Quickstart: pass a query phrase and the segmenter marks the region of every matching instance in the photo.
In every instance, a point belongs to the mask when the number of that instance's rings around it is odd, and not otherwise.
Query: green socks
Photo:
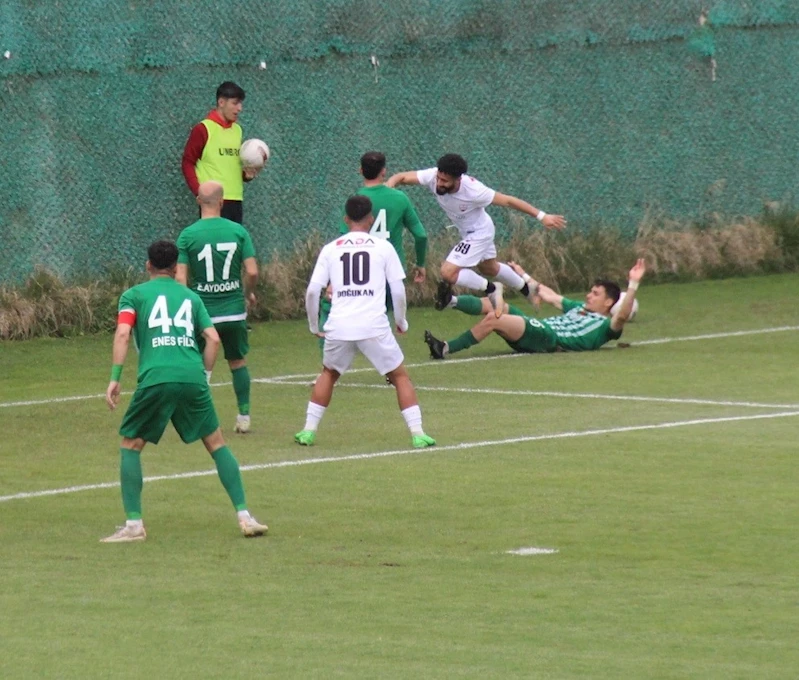
[[[232,382],[238,405],[238,411],[240,415],[249,415],[250,411],[250,389],[251,383],[249,371],[246,365],[231,371]]]
[[[222,446],[211,454],[216,465],[218,475],[234,506],[237,511],[246,510],[245,494],[241,477],[239,465],[235,457],[227,446]]]
[[[478,343],[471,331],[467,331],[454,339],[447,342],[449,353],[453,353],[467,349]],[[461,296],[459,299],[459,304],[461,298],[466,296]],[[471,299],[480,300],[477,298],[473,298]]]
[[[141,499],[143,484],[143,477],[140,456],[140,452],[130,449],[120,448],[120,477],[123,505],[127,520],[138,520],[142,518]]]
[[[454,308],[467,314],[471,315],[480,316],[484,315],[482,308],[482,298],[469,295],[457,295],[457,301]]]

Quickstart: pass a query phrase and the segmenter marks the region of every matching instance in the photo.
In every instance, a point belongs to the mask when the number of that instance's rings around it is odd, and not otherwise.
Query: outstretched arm
[[[416,185],[420,184],[416,171],[407,171],[393,174],[385,183],[385,185],[391,188],[401,185]]]
[[[621,331],[632,311],[635,298],[639,284],[645,273],[646,269],[645,260],[640,257],[629,273],[629,280],[627,290],[623,301],[616,313],[611,320],[611,329],[615,331]]]
[[[546,229],[563,229],[566,225],[566,221],[564,217],[560,215],[552,215],[548,214],[529,203],[513,196],[502,194],[496,191],[492,204],[498,206],[511,208],[526,214],[539,220]]]
[[[119,322],[114,337],[112,353],[112,366],[111,379],[107,388],[106,397],[107,404],[111,410],[115,409],[120,395],[120,380],[122,368],[128,351],[130,338],[132,327],[129,323]]]
[[[530,289],[529,300],[533,305],[537,307],[534,298],[538,297],[545,302],[561,310],[563,309],[563,296],[532,278],[521,266],[512,261],[507,264],[528,284]]]

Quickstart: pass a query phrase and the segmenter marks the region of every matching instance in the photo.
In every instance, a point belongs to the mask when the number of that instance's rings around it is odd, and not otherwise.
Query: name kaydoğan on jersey
[[[360,232],[354,232],[342,236],[327,244],[322,250],[311,278],[313,284],[324,287],[330,284],[332,289],[332,307],[327,321],[323,329],[327,336],[336,340],[358,340],[374,337],[390,327],[386,313],[385,299],[387,283],[404,279],[405,274],[396,252],[388,241]]]
[[[465,174],[461,176],[459,190],[450,194],[439,195],[436,191],[437,168],[429,168],[424,170],[417,171],[417,178],[421,185],[426,186],[436,197],[437,201],[459,232],[462,239],[468,238],[474,240],[493,239],[495,234],[495,226],[492,219],[485,209],[494,199],[496,192],[475,178]]]

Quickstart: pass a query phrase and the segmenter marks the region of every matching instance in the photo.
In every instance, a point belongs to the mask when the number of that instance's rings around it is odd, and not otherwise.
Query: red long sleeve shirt
[[[184,148],[181,167],[184,177],[189,188],[195,196],[199,193],[199,181],[196,174],[196,165],[202,156],[206,144],[208,140],[208,132],[205,126],[200,122],[193,127]],[[213,110],[205,117],[217,123],[224,128],[228,128],[233,124],[227,121],[218,114],[215,109]]]

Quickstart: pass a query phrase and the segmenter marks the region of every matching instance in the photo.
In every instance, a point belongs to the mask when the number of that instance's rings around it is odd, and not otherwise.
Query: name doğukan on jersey
[[[323,288],[330,284],[332,289],[332,309],[323,330],[329,338],[336,340],[357,340],[374,337],[390,327],[386,312],[386,291],[388,283],[402,281],[406,275],[395,250],[388,241],[360,232],[350,232],[327,244],[321,251],[310,282]]]

